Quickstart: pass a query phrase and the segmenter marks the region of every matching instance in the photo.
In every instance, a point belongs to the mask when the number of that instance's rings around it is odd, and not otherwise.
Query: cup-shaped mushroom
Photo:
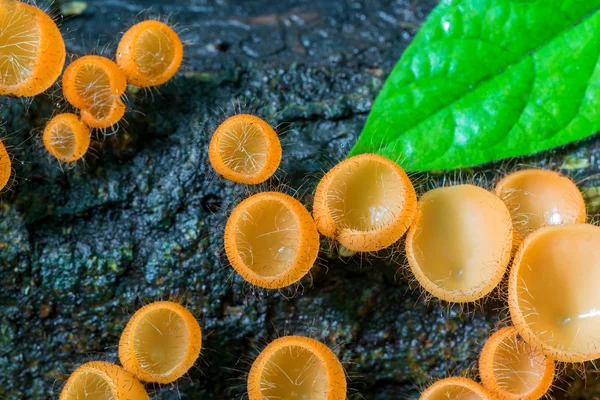
[[[92,128],[108,128],[118,123],[124,115],[126,108],[125,104],[120,97],[125,93],[127,82],[124,74],[114,62],[104,57],[88,55],[79,58],[72,62],[66,69],[62,79],[64,95],[69,103],[75,107],[81,109],[81,120]]]
[[[459,303],[475,301],[490,293],[500,282],[506,270],[510,258],[512,246],[512,226],[510,214],[504,203],[495,194],[470,184],[439,188],[426,192],[420,200],[415,220],[407,236],[406,243],[407,256],[412,273],[423,288],[433,296],[446,301]]]
[[[194,364],[200,353],[202,342],[201,328],[191,312],[179,304],[169,301],[159,301],[147,305],[138,310],[131,318],[121,336],[119,343],[119,358],[125,369],[144,381],[164,384],[172,382],[184,375]]]
[[[346,399],[347,384],[343,367],[333,352],[324,344],[314,339],[298,336],[286,336],[273,341],[262,351],[252,365],[248,378],[248,392],[250,400],[283,399],[292,400],[296,399],[329,400],[335,400]]]
[[[539,349],[547,356],[563,362],[581,362],[600,358],[600,291],[597,286],[600,281],[600,227],[587,224],[570,224],[544,227],[530,234],[524,241],[514,259],[509,279],[509,305],[512,321],[521,336],[532,348]]]
[[[57,115],[50,120],[44,129],[43,140],[45,147],[50,154],[62,162],[70,163],[79,159],[85,155],[88,150],[90,143],[90,130],[88,126],[83,123],[77,115],[68,113],[64,113]]]
[[[514,229],[517,243],[532,232],[544,226],[571,223],[584,223],[586,219],[586,211],[584,199],[578,188],[571,179],[554,171],[537,169],[526,169],[509,174],[498,183],[495,190],[496,194],[504,201],[512,215]]]
[[[416,208],[416,194],[413,186],[403,169],[396,163],[384,157],[373,154],[363,154],[346,159],[338,164],[323,177],[317,188],[314,201],[313,214],[319,230],[322,234],[336,240],[347,249],[358,252],[368,252],[381,250],[392,245],[402,237],[412,223]]]
[[[34,96],[44,91],[54,84],[60,75],[64,66],[66,55],[64,40],[56,24],[51,17],[40,9],[24,2],[7,0],[0,3],[0,95],[28,96]]]
[[[517,330],[512,326],[501,329],[492,335],[485,344],[479,359],[479,369],[483,385],[499,400],[537,400],[546,394],[552,385],[554,377],[554,361],[540,352],[533,349],[519,337]]]
[[[255,116],[246,114],[237,114],[225,120],[214,132],[209,147],[209,159],[212,166],[218,174],[233,182],[249,184],[259,184],[270,178],[278,168],[281,160],[282,150],[280,142],[276,132],[267,122]]]
[[[420,400],[492,400],[494,399],[488,391],[480,385],[474,381],[466,378],[458,377],[451,377],[437,381],[426,389],[420,396]]]
[[[138,23],[128,29],[119,43],[117,51],[117,61],[119,66],[124,72],[129,82],[140,87],[149,87],[161,85],[173,77],[180,67],[183,57],[183,45],[177,33],[170,27],[162,22],[154,20],[146,20]]]
[[[59,396],[59,400],[148,400],[149,397],[143,386],[136,377],[117,365],[101,361],[92,361],[79,366],[70,376]]]
[[[298,281],[308,273],[315,263],[319,249],[319,236],[315,223],[310,214],[299,201],[285,194],[276,192],[262,192],[249,197],[236,206],[229,218],[225,230],[224,239],[226,254],[232,266],[247,282],[260,287],[272,289],[286,287]]]

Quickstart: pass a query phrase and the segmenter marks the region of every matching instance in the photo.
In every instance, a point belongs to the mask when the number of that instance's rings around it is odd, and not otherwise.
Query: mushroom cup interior
[[[351,160],[340,167],[330,179],[326,195],[326,199],[330,215],[338,227],[360,231],[376,231],[392,223],[400,214],[404,206],[406,189],[401,177],[395,171],[385,164],[379,161],[371,159],[362,159],[354,161]]]
[[[78,374],[70,385],[67,398],[70,400],[86,399],[87,400],[117,400],[110,385],[102,375],[90,371],[86,371]]]
[[[325,400],[327,391],[327,379],[325,367],[320,359],[312,352],[304,347],[291,345],[280,348],[271,355],[266,363],[260,379],[262,396],[267,399],[314,399]]]
[[[139,69],[143,74],[153,77],[159,76],[165,72],[170,66],[175,55],[175,49],[174,44],[168,34],[159,28],[155,27],[146,30],[138,36],[135,49],[136,62]]]
[[[50,137],[50,143],[54,152],[61,157],[65,159],[71,158],[75,151],[76,143],[76,139],[74,133],[68,125],[64,123],[57,123],[52,127]]]
[[[39,39],[40,31],[36,23],[36,19],[30,11],[25,7],[16,7],[16,5],[0,5],[0,54],[0,85],[7,86],[19,85],[30,77],[37,62],[37,53],[40,41]]]
[[[93,63],[88,63],[78,68],[75,78],[75,89],[77,93],[85,103],[91,114],[97,119],[101,120],[107,117],[110,113],[116,99],[112,91],[109,77],[106,71],[100,66]]]
[[[554,227],[537,232],[526,244],[516,271],[516,298],[518,305],[518,311],[533,335],[542,342],[544,347],[560,352],[556,358],[562,361],[582,361],[600,357],[600,292],[597,287],[600,279],[600,228],[590,225],[578,225],[574,224]]]
[[[532,349],[515,334],[507,337],[499,343],[494,355],[493,364],[494,376],[499,388],[514,395],[526,396],[539,386],[545,371],[545,357],[541,354],[532,353]]]
[[[514,227],[523,238],[543,226],[579,222],[582,210],[584,206],[579,190],[569,179],[552,171],[536,170],[525,170],[520,173],[510,175],[503,181],[499,195],[506,203],[513,218]]]
[[[268,150],[268,143],[264,133],[260,127],[248,121],[236,119],[232,121],[227,121],[219,137],[218,148],[218,152],[225,166],[236,172],[247,175],[252,175],[258,173],[266,165]]]
[[[160,308],[151,310],[145,313],[137,324],[133,333],[134,347],[134,352],[137,360],[143,369],[149,373],[159,375],[166,375],[183,362],[189,343],[187,326],[182,318],[175,312],[166,308]]]
[[[299,250],[300,228],[296,217],[282,202],[271,199],[262,199],[249,205],[244,211],[237,222],[235,234],[235,241],[237,249],[246,267],[262,277],[273,277],[287,272],[295,261]]]
[[[502,273],[506,270],[505,253],[512,245],[512,232],[510,217],[506,208],[500,199],[485,190],[469,185],[462,185],[435,189],[426,193],[421,199],[419,216],[414,226],[416,230],[411,244],[416,264],[426,278],[442,291],[465,294],[477,293],[487,289],[502,268]]]
[[[427,396],[426,400],[488,400],[483,398],[478,394],[467,387],[457,384],[447,384],[438,387]]]

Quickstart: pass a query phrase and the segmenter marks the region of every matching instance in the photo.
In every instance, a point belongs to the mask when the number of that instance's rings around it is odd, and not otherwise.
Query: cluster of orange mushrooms
[[[493,333],[481,352],[479,363],[481,384],[460,376],[437,381],[422,393],[421,399],[489,400],[538,399],[548,392],[555,376],[555,361],[574,363],[600,359],[600,245],[600,227],[588,224],[583,197],[571,179],[549,170],[526,169],[509,174],[497,183],[494,192],[469,184],[439,187],[418,196],[410,179],[398,163],[375,154],[364,154],[343,160],[324,175],[316,190],[311,214],[295,197],[279,192],[259,192],[241,201],[232,212],[225,227],[224,244],[229,264],[250,284],[267,289],[278,289],[296,284],[311,271],[320,251],[320,233],[351,253],[379,251],[403,243],[413,277],[430,297],[453,303],[475,302],[488,296],[500,283],[510,267],[507,298],[512,324]],[[61,84],[65,98],[79,113],[63,113],[52,118],[44,130],[43,141],[50,154],[67,164],[81,158],[88,150],[91,128],[103,129],[116,125],[127,109],[122,99],[128,83],[142,88],[164,84],[177,72],[183,58],[183,46],[176,32],[160,21],[143,21],[128,29],[119,43],[115,63],[107,58],[89,55],[73,60],[64,72]],[[148,399],[148,395],[141,381],[169,384],[187,373],[199,356],[202,343],[201,328],[191,312],[174,302],[154,302],[137,311],[124,329],[118,346],[121,366],[96,360],[77,367],[66,383],[59,399]],[[16,0],[2,0],[0,7],[0,95],[32,96],[47,90],[61,75],[66,56],[64,41],[54,21],[40,9]],[[328,346],[306,336],[285,336],[270,343],[255,360],[248,375],[247,388],[250,400],[278,398],[339,400],[346,398],[346,377],[340,362]],[[255,185],[268,181],[280,165],[282,150],[277,133],[267,122],[253,115],[239,114],[226,119],[213,134],[207,153],[216,173],[236,183]],[[10,158],[0,142],[0,186],[4,188],[10,177]]]
[[[191,312],[179,304],[168,301],[161,301],[146,305],[137,311],[129,321],[121,335],[118,348],[119,358],[123,367],[103,361],[90,361],[78,367],[70,376],[63,388],[59,397],[60,400],[79,400],[83,399],[106,400],[139,400],[150,399],[141,381],[163,384],[172,383],[185,374],[194,364],[200,353],[202,342],[201,328]]]
[[[325,174],[316,188],[311,214],[299,201],[284,193],[260,192],[241,201],[230,215],[224,233],[226,255],[233,268],[249,283],[266,289],[279,289],[299,282],[312,269],[319,252],[321,233],[351,253],[379,251],[397,245],[405,234],[404,247],[412,275],[429,297],[452,303],[467,303],[482,300],[500,284],[512,261],[508,282],[508,304],[513,325],[500,329],[487,342],[480,356],[479,368],[482,384],[463,377],[446,378],[435,383],[422,393],[421,399],[508,399],[538,399],[547,393],[553,382],[555,361],[571,363],[589,361],[600,357],[600,292],[596,289],[600,274],[600,228],[586,223],[585,202],[577,186],[568,178],[554,171],[535,169],[524,169],[507,175],[496,184],[494,192],[469,184],[439,187],[422,194],[419,199],[409,178],[396,162],[375,154],[362,154],[342,161]],[[268,180],[278,167],[282,150],[276,134],[269,124],[255,116],[240,114],[229,118],[216,129],[209,146],[210,162],[218,174],[237,183],[256,184]],[[335,386],[315,388],[315,384],[304,393],[320,392],[319,399],[341,399]],[[277,387],[271,379],[261,384],[262,391]],[[250,379],[248,389],[252,395],[255,381]]]
[[[250,284],[267,289],[278,289],[298,283],[313,267],[320,249],[320,233],[352,252],[374,252],[396,245],[407,232],[404,244],[408,261],[415,279],[429,296],[453,303],[474,302],[484,298],[498,286],[512,261],[508,282],[508,303],[513,324],[495,332],[484,346],[479,359],[480,383],[460,376],[437,381],[422,392],[421,399],[490,400],[539,399],[549,391],[555,376],[555,362],[586,362],[600,357],[600,350],[594,341],[597,336],[600,298],[595,284],[600,276],[600,228],[586,223],[585,203],[579,189],[569,178],[549,170],[527,169],[511,173],[497,183],[494,193],[473,185],[444,186],[425,192],[419,199],[408,176],[397,163],[375,154],[365,154],[345,159],[325,174],[315,191],[312,215],[298,200],[281,192],[259,192],[241,201],[232,212],[225,227],[224,244],[229,264]],[[148,398],[140,381],[171,383],[191,369],[201,349],[201,329],[190,312],[176,303],[158,302],[140,309],[126,326],[119,344],[119,357],[124,368],[102,362],[85,363],[72,374],[60,395],[62,400],[76,399],[95,389],[108,393],[100,398]],[[347,381],[340,361],[326,345],[306,336],[287,336],[272,341],[253,362],[247,381],[249,400],[309,398],[331,400],[346,399]],[[276,133],[268,123],[253,115],[239,114],[226,119],[213,134],[209,147],[209,159],[217,173],[239,183],[256,184],[267,181],[277,169],[283,152]]]
[[[118,348],[119,357],[122,367],[105,361],[92,361],[79,366],[70,376],[59,395],[59,400],[148,400],[149,395],[140,381],[162,384],[170,384],[186,374],[195,363],[200,353],[202,342],[201,328],[191,312],[179,304],[169,301],[161,301],[145,305],[133,315],[121,335]],[[325,345],[311,338],[299,336],[284,336],[270,343],[256,359],[248,376],[248,392],[251,400],[308,398],[337,400],[346,398],[346,381],[343,367],[332,351]]]
[[[102,56],[88,55],[72,60],[63,73],[66,57],[65,43],[56,23],[47,13],[32,5],[16,0],[1,0],[0,5],[0,95],[9,95],[17,97],[31,97],[48,90],[62,74],[62,93],[69,104],[76,109],[78,113],[66,112],[55,115],[45,126],[42,141],[47,151],[62,163],[72,163],[82,158],[88,150],[91,138],[91,129],[105,129],[117,126],[125,114],[126,106],[122,98],[125,94],[128,83],[143,88],[158,86],[168,81],[179,70],[183,57],[183,44],[175,31],[163,22],[152,20],[143,21],[134,25],[124,34],[119,43],[115,62]],[[4,145],[0,143],[0,189],[5,187],[11,175],[11,162]]]

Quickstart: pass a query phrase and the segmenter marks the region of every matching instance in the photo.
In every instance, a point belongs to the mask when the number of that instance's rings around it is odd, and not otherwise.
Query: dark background
[[[307,334],[330,345],[343,362],[349,377],[349,395],[355,399],[405,399],[418,397],[419,389],[433,380],[456,373],[476,377],[476,358],[489,332],[507,316],[498,290],[482,305],[465,310],[436,302],[425,302],[403,273],[404,258],[401,252],[342,259],[324,240],[320,262],[296,292],[258,292],[233,274],[222,252],[222,230],[231,207],[251,190],[215,177],[207,162],[207,144],[212,130],[224,117],[237,111],[256,112],[281,129],[285,155],[271,186],[293,193],[310,207],[314,187],[321,174],[344,156],[357,138],[384,79],[436,2],[431,0],[363,1],[305,0],[222,0],[168,1],[90,0],[83,2],[39,3],[65,16],[61,26],[70,54],[82,55],[95,51],[112,58],[120,35],[139,18],[168,17],[187,42],[183,69],[171,83],[155,91],[128,91],[130,110],[115,135],[98,135],[91,154],[73,168],[63,168],[43,151],[39,134],[51,114],[68,109],[58,87],[30,102],[0,97],[5,143],[10,146],[16,178],[2,196],[0,219],[0,398],[56,398],[67,375],[79,364],[96,358],[117,363],[116,351],[119,335],[131,314],[144,303],[161,299],[178,299],[196,315],[203,327],[204,343],[198,366],[174,385],[147,387],[159,399],[243,399],[249,365],[266,342],[284,334]],[[592,139],[552,152],[473,170],[414,177],[424,187],[443,180],[470,181],[475,173],[490,185],[498,175],[522,162],[558,169],[579,181],[593,218],[600,204],[598,140]],[[600,399],[600,386],[591,372],[586,383],[572,369],[566,369],[552,394],[558,399]]]

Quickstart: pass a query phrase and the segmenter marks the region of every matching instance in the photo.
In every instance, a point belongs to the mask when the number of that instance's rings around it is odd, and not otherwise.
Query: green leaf
[[[416,171],[447,169],[470,166],[504,158],[535,153],[586,137],[600,130],[600,0],[442,0],[429,17],[390,75],[375,102],[364,129],[350,155],[373,152],[398,160],[409,170]]]

